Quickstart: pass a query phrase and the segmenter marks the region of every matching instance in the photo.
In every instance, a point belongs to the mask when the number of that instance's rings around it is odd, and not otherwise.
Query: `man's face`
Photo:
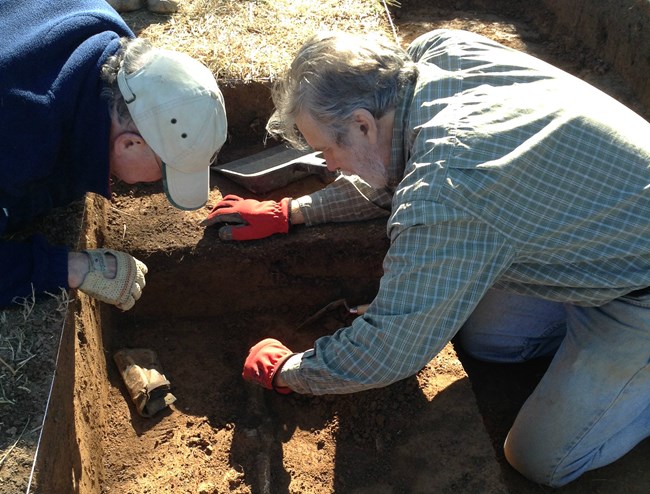
[[[387,183],[387,169],[381,159],[379,146],[370,142],[366,135],[357,129],[355,123],[351,124],[348,134],[348,142],[344,145],[339,145],[329,133],[324,130],[323,126],[316,121],[309,115],[303,112],[296,119],[296,125],[307,142],[315,151],[322,151],[328,170],[333,171],[339,170],[343,173],[358,175],[369,184],[376,188],[383,188]]]

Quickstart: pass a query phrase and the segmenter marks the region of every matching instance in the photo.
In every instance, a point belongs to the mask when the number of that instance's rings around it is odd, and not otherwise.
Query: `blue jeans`
[[[551,364],[538,385],[521,409],[505,441],[505,455],[510,464],[526,477],[536,482],[555,487],[563,486],[588,471],[608,464],[621,457],[650,434],[650,293],[623,297],[599,307],[583,307],[557,303],[491,290],[484,298],[458,334],[458,341],[469,354],[479,359],[494,362],[519,362],[536,357],[554,354]]]

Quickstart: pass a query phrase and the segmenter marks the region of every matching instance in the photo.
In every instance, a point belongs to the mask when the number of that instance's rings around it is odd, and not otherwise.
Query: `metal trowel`
[[[345,299],[338,299],[328,304],[306,319],[296,328],[298,330],[314,322],[329,313],[343,310],[344,314],[347,315],[359,316],[365,314],[370,304],[364,304],[353,307],[350,307]]]
[[[310,175],[317,175],[326,182],[333,180],[336,176],[336,172],[331,172],[327,169],[325,161],[320,152],[308,152],[291,148],[285,145],[278,145],[254,155],[236,160],[225,164],[213,165],[211,169],[223,175],[256,194],[264,194]]]

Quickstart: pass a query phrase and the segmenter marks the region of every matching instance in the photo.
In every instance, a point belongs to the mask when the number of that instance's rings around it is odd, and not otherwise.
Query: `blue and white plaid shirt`
[[[395,115],[391,176],[401,178],[394,191],[374,191],[358,178],[342,178],[300,203],[307,224],[376,217],[389,212],[388,231],[392,243],[385,259],[379,292],[366,314],[333,335],[324,337],[282,372],[283,378],[294,391],[313,394],[344,393],[384,386],[418,372],[453,337],[489,288],[495,287],[552,300],[583,305],[600,305],[650,283],[650,124],[635,113],[588,84],[537,59],[469,32],[438,30],[417,39],[408,50],[418,66],[417,82],[406,90]]]

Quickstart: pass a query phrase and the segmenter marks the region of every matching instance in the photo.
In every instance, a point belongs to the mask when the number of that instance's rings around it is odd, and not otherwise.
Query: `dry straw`
[[[350,32],[380,32],[393,36],[387,5],[397,2],[382,0],[188,0],[180,2],[180,11],[168,17],[152,15],[143,10],[123,16],[139,36],[149,39],[155,45],[188,53],[208,66],[221,82],[244,82],[273,80],[288,65],[301,44],[312,34],[326,30],[342,30]]]
[[[18,300],[16,309],[9,309],[0,311],[0,405],[14,405],[16,400],[15,393],[31,393],[30,386],[29,372],[25,372],[26,367],[34,358],[37,366],[41,364],[40,346],[44,346],[38,341],[43,337],[42,333],[57,334],[62,326],[68,309],[69,300],[67,291],[63,290],[59,295],[50,295],[52,299],[38,303],[33,295]]]

